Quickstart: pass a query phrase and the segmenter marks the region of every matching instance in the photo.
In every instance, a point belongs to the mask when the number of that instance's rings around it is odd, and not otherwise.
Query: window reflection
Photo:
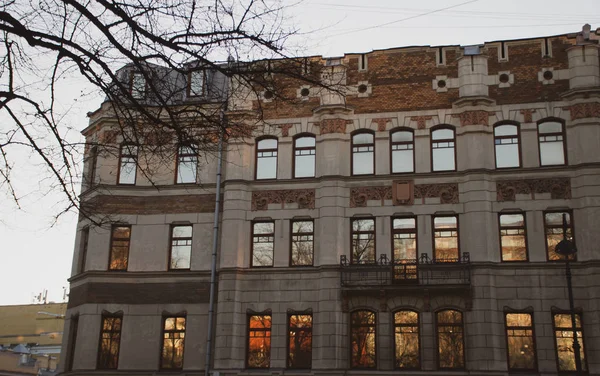
[[[536,370],[536,354],[533,331],[532,318],[531,314],[527,313],[506,313],[506,331],[508,350],[508,362],[509,370]]]
[[[394,278],[396,281],[409,280],[417,280],[417,241],[416,218],[395,218],[392,220],[393,234],[393,250]]]
[[[445,128],[433,130],[431,133],[432,163],[432,171],[452,171],[456,169],[455,162],[455,137],[454,130]]]
[[[184,342],[185,338],[186,321],[186,317],[164,317],[162,349],[161,352],[161,369],[183,369]]]
[[[271,336],[271,315],[253,315],[249,316],[248,335],[248,341],[247,368],[270,368]]]
[[[188,145],[180,146],[178,150],[177,165],[177,183],[196,183],[198,160],[198,153],[197,155],[198,146],[194,144]]]
[[[501,214],[499,218],[500,226],[500,238],[502,257],[502,261],[527,261],[527,250],[526,231],[524,215],[522,214]]]
[[[395,350],[395,368],[412,369],[420,369],[419,340],[419,324],[418,313],[413,311],[399,311],[394,314],[395,340],[394,338]]]
[[[253,224],[253,233],[252,256],[251,267],[258,267],[273,266],[274,244],[274,222],[257,222]]]
[[[549,212],[544,214],[547,251],[547,256],[550,261],[564,260],[564,257],[555,252],[556,245],[564,238],[563,223],[563,213],[566,217],[567,223],[567,229],[566,238],[574,242],[573,235],[573,230],[571,220],[570,212]],[[576,259],[576,254],[570,256],[571,261]]]
[[[436,261],[443,262],[458,262],[460,257],[458,242],[458,216],[443,216],[441,217],[434,217],[434,257]]]
[[[374,263],[376,258],[375,251],[375,219],[354,219],[352,222],[352,248],[351,263],[361,264],[362,263]]]
[[[302,136],[294,140],[294,178],[310,177],[315,177],[316,145],[314,136]]]
[[[549,122],[545,122],[538,125],[538,132],[540,159],[540,166],[557,165],[565,165],[565,134],[563,124],[558,122],[550,121]]]
[[[463,325],[462,313],[454,310],[445,310],[437,313],[437,323],[438,355],[438,364],[440,369],[461,369],[465,367],[464,358],[464,348]]]
[[[184,226],[173,226],[171,231],[171,246],[170,269],[189,269],[191,261],[192,239],[192,225],[186,225]]]
[[[368,311],[357,311],[351,313],[351,368],[376,368],[376,317],[374,312]]]
[[[554,331],[559,371],[576,371],[575,354],[573,346],[573,335],[574,329],[572,323],[572,318],[570,313],[553,314]],[[580,347],[580,355],[582,368],[583,371],[587,371],[587,363],[584,348],[584,342],[582,333],[581,314],[575,314],[576,322],[576,328],[577,337]]]
[[[292,221],[292,231],[291,264],[293,266],[306,266],[313,265],[314,233],[314,225],[313,221]]]
[[[401,130],[391,133],[391,145],[392,167],[392,173],[397,173],[414,172],[414,140],[412,131],[404,130]]]
[[[131,94],[134,99],[142,99],[145,97],[146,85],[146,80],[143,74],[139,72],[132,73],[131,84]]]
[[[352,175],[359,175],[374,174],[374,150],[375,146],[374,141],[374,135],[370,133],[359,133],[352,136]]]
[[[519,130],[516,125],[508,124],[496,126],[494,129],[494,140],[495,146],[496,168],[501,168],[520,167],[519,135]]]
[[[193,97],[200,96],[204,96],[205,84],[205,70],[195,70],[188,73],[188,96]]]
[[[109,266],[109,270],[127,270],[128,262],[128,256],[130,244],[131,226],[113,226],[111,234],[111,244]]]
[[[129,144],[125,144],[121,146],[119,165],[118,184],[123,184],[134,185],[136,181],[137,164],[138,152],[138,146]]]
[[[278,143],[277,139],[264,139],[257,142],[256,159],[256,179],[275,179],[277,176],[277,165]]]
[[[288,368],[305,368],[310,369],[312,365],[312,315],[308,314],[295,314],[289,316],[289,325],[288,329],[289,333],[289,343],[288,364]]]
[[[100,342],[97,369],[118,369],[118,363],[120,340],[122,321],[122,317],[118,316],[107,316],[103,315],[101,325]]]

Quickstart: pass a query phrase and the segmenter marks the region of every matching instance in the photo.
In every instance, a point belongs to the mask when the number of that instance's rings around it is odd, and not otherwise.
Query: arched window
[[[419,316],[417,312],[407,310],[405,311],[399,311],[394,313],[394,327],[395,367],[401,369],[420,369],[420,351],[419,328]]]
[[[376,316],[375,312],[364,310],[351,312],[350,326],[351,336],[351,368],[376,368]]]
[[[196,183],[197,175],[198,156],[197,149],[198,151],[198,146],[194,144],[189,144],[185,145],[178,146],[177,162],[176,171],[176,184],[189,183]]]
[[[315,175],[316,147],[315,136],[313,135],[304,134],[297,136],[294,140],[294,178],[314,177]]]
[[[265,139],[257,140],[256,149],[256,167],[255,176],[257,180],[268,179],[276,179],[277,175],[277,164],[278,142],[277,138],[267,138]]]
[[[118,179],[118,184],[127,185],[135,185],[136,181],[137,166],[138,152],[138,146],[131,144],[122,144],[120,150],[119,164]]]
[[[444,126],[432,129],[431,134],[432,171],[456,171],[455,139],[455,133],[454,129],[448,126]]]
[[[538,128],[540,166],[563,165],[567,163],[566,152],[566,146],[565,141],[566,137],[563,123],[556,120],[547,120],[539,123]]]
[[[352,175],[365,175],[374,174],[375,166],[374,152],[375,148],[374,139],[374,134],[371,132],[365,132],[363,131],[352,136]]]
[[[464,344],[463,315],[460,311],[454,310],[443,310],[436,313],[436,325],[438,352],[437,360],[439,369],[465,369]]]
[[[391,131],[390,136],[391,158],[391,173],[401,173],[414,172],[414,135],[412,129],[399,129]]]
[[[511,168],[520,167],[521,165],[520,158],[521,160],[519,143],[520,139],[519,128],[516,124],[501,124],[494,127],[494,136],[495,152],[496,168]]]

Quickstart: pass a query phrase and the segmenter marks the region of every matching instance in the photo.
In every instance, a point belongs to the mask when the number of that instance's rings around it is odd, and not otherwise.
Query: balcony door
[[[417,268],[418,268],[417,253],[417,238],[416,217],[392,218],[392,246],[393,250],[392,257],[392,265],[393,269],[392,278],[394,283],[417,283],[418,279]]]

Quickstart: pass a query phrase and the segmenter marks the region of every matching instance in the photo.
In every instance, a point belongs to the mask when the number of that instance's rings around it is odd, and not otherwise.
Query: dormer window
[[[131,77],[130,90],[131,94],[134,99],[141,99],[145,98],[146,90],[146,80],[144,76],[141,72],[134,72]]]
[[[205,88],[206,74],[205,70],[193,70],[188,73],[188,94],[187,92],[188,97],[199,97],[205,95]]]

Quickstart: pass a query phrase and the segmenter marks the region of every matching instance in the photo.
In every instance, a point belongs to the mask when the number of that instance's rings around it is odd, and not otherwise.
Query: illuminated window
[[[520,371],[533,371],[537,369],[536,362],[536,352],[534,340],[534,333],[532,319],[532,315],[528,313],[505,313],[505,323],[508,351],[508,366],[509,370]]]
[[[371,311],[364,310],[351,312],[351,368],[376,368],[376,313]]]
[[[306,369],[310,369],[312,365],[312,314],[293,314],[288,316],[288,331],[289,335],[288,354],[288,360],[287,367],[298,369],[302,368]]]
[[[460,257],[459,247],[458,220],[458,216],[436,216],[433,221],[434,225],[434,260],[441,262],[458,262]]]
[[[193,229],[191,225],[180,225],[171,227],[171,236],[170,259],[169,269],[190,269],[191,261],[192,239],[192,231]]]
[[[178,148],[177,161],[176,183],[196,183],[197,175],[198,158],[197,149],[197,145],[192,144],[190,145],[183,145]]]
[[[186,325],[186,317],[174,316],[176,317],[163,317],[163,335],[160,368],[163,369],[182,369],[183,367],[184,345]]]
[[[248,339],[247,368],[270,368],[271,336],[271,315],[249,315],[248,334]]]
[[[540,166],[561,165],[566,164],[566,150],[564,125],[560,122],[554,121],[546,121],[538,124],[538,134],[539,146]]]
[[[566,238],[571,241],[574,242],[573,230],[571,216],[570,212],[558,211],[560,212],[546,212],[544,215],[544,220],[546,239],[547,257],[549,261],[565,260],[565,257],[555,252],[556,245],[564,238],[563,223],[563,215],[566,215],[567,229]],[[570,256],[571,261],[576,259],[576,254]]]
[[[257,143],[256,150],[256,180],[269,179],[276,179],[277,175],[277,166],[278,144],[278,140],[273,138],[259,140]]]
[[[438,128],[431,131],[432,166],[432,171],[452,171],[456,170],[455,159],[456,159],[455,150],[455,134],[454,129],[448,128]]]
[[[362,219],[354,219],[351,221],[352,225],[352,246],[351,263],[357,264],[368,263],[374,263],[376,259],[375,238],[375,220],[371,218],[364,218]]]
[[[374,174],[375,163],[374,156],[374,151],[375,147],[374,140],[374,133],[361,132],[353,135],[352,138],[352,175],[365,175]]]
[[[314,243],[314,222],[311,220],[308,221],[304,220],[291,221],[292,232],[291,237],[291,253],[290,266],[308,266],[313,265]]]
[[[465,365],[464,350],[463,317],[461,312],[454,310],[445,310],[437,312],[436,317],[438,353],[438,369],[464,369]]]
[[[315,137],[311,135],[303,135],[294,139],[294,178],[313,177],[315,176],[316,146]]]
[[[252,246],[251,265],[253,267],[264,267],[273,266],[274,246],[274,230],[275,224],[271,221],[267,222],[257,222],[253,223],[252,241],[253,240]]]
[[[138,147],[134,145],[130,144],[122,144],[120,151],[119,165],[118,180],[117,184],[130,185],[135,185],[137,169]]]
[[[572,322],[572,317],[570,313],[555,313],[553,316],[553,323],[555,342],[556,354],[558,362],[558,368],[559,372],[571,372],[576,371],[576,367],[573,336],[574,329]],[[587,371],[587,361],[585,356],[583,334],[582,327],[581,314],[575,314],[576,322],[575,326],[577,335],[578,342],[580,346],[580,355],[582,371]]]
[[[109,270],[119,270],[123,271],[127,270],[128,262],[128,257],[130,245],[131,226],[125,225],[112,225],[109,265]]]
[[[417,237],[416,218],[412,217],[410,218],[392,218],[393,247],[394,279],[398,281],[405,280],[417,280]]]
[[[495,150],[496,168],[503,168],[520,167],[519,127],[517,125],[509,124],[504,124],[502,125],[498,125],[494,127],[494,138]]]
[[[397,130],[391,132],[390,139],[392,167],[392,173],[399,173],[414,172],[414,136],[412,130]]]
[[[395,335],[394,339],[395,351],[395,367],[402,369],[420,369],[420,350],[419,327],[419,316],[417,312],[411,311],[399,311],[394,314],[394,331]]]
[[[195,97],[204,96],[205,88],[205,81],[206,75],[205,70],[193,70],[188,73],[188,94],[187,92],[188,97]]]
[[[145,98],[146,92],[146,80],[143,74],[139,72],[134,72],[131,77],[130,90],[131,94],[134,99],[141,99]]]
[[[525,220],[525,216],[521,213],[516,213],[512,214],[500,214],[499,218],[500,232],[500,241],[502,257],[502,261],[527,261],[528,257],[527,250],[527,242]]]
[[[102,316],[99,351],[98,355],[97,368],[100,369],[118,369],[118,362],[120,345],[122,321],[122,317],[114,315],[102,315]]]

